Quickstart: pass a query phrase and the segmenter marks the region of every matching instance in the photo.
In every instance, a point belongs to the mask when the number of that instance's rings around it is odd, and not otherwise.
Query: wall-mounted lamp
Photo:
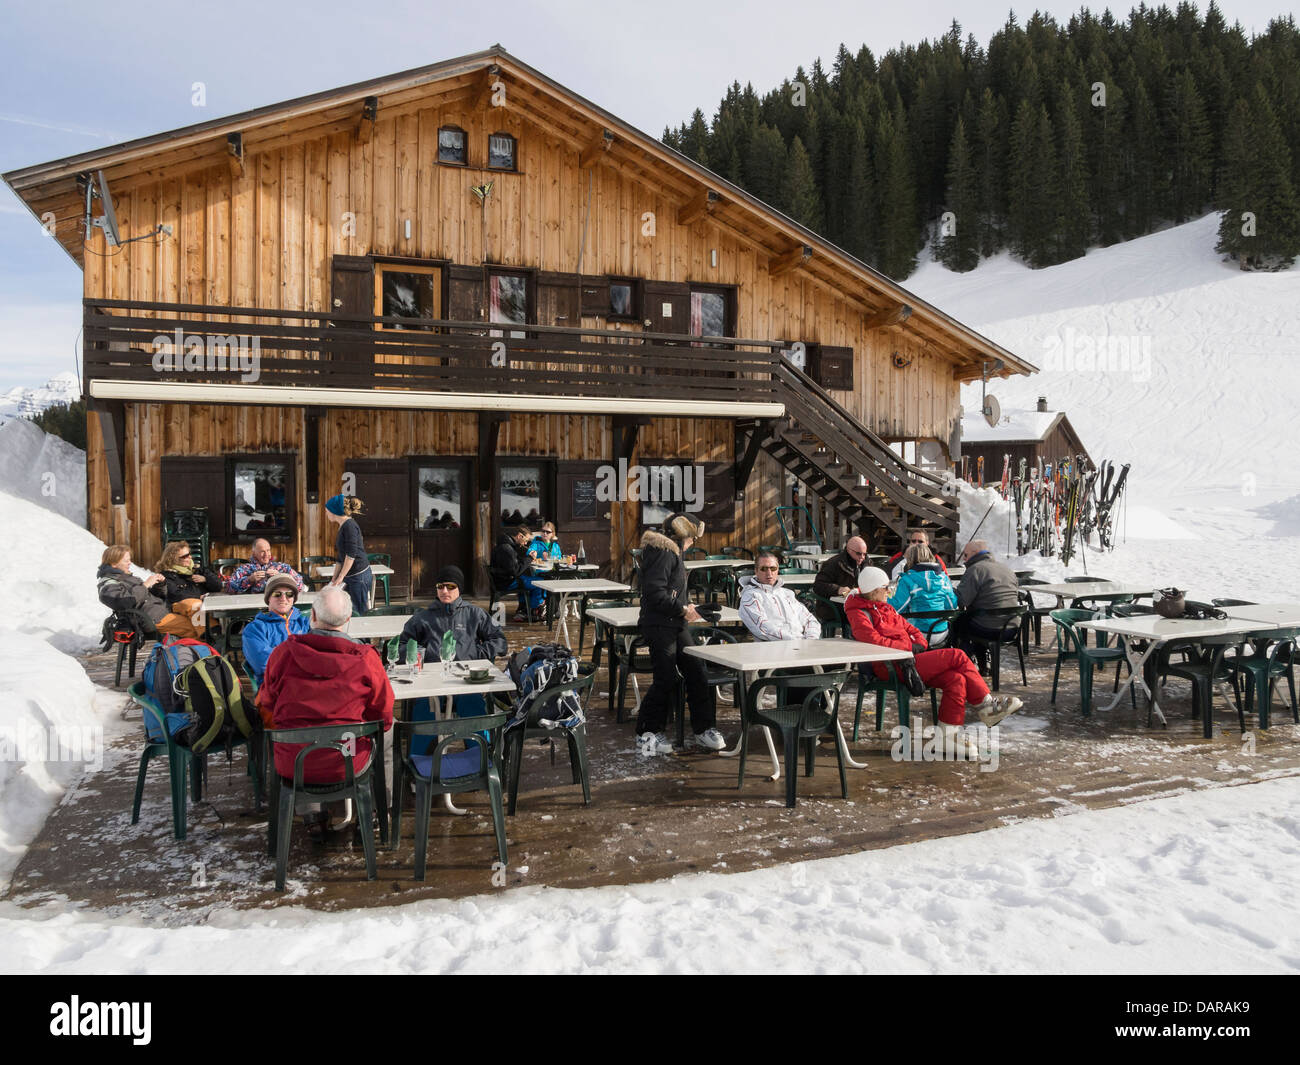
[[[405,239],[409,241],[411,238],[412,230],[411,221],[409,218],[405,220],[404,227],[404,231]]]
[[[712,268],[717,268],[718,264],[718,253],[716,248],[710,250],[710,264]]]

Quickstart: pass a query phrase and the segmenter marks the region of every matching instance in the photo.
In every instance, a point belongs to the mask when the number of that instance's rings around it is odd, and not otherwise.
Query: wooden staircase
[[[774,374],[778,399],[785,405],[786,417],[772,420],[745,419],[737,421],[737,455],[752,454],[757,446],[768,453],[863,535],[873,551],[893,550],[902,543],[910,526],[927,530],[933,547],[948,558],[954,557],[958,519],[955,496],[944,494],[945,480],[904,461],[803,372],[783,361]]]

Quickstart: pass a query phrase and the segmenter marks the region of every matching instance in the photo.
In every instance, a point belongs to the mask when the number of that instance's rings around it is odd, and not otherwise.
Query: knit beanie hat
[[[327,511],[337,516],[343,516],[345,512],[344,496],[341,493],[330,498],[326,501],[325,506]]]
[[[882,570],[875,567],[864,567],[858,575],[858,590],[865,595],[890,584],[890,577]]]
[[[464,575],[460,568],[453,565],[448,565],[441,568],[438,572],[436,578],[436,583],[454,583],[458,589],[464,587]]]

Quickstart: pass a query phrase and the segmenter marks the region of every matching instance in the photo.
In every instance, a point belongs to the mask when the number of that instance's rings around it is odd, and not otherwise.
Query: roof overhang
[[[383,390],[155,381],[90,380],[89,393],[93,399],[129,401],[278,406],[451,411],[493,411],[527,413],[581,415],[607,415],[611,413],[609,398],[538,395],[451,393],[403,390]],[[782,417],[785,413],[784,404],[772,402],[720,402],[679,399],[622,398],[617,403],[618,412],[664,417],[751,418],[761,419]]]

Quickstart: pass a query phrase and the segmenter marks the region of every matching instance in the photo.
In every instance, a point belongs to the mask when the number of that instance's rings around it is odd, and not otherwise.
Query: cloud
[[[0,114],[0,122],[4,122],[88,137],[112,142],[118,139],[117,135],[109,131],[95,130],[80,127],[47,122],[23,116]]]

